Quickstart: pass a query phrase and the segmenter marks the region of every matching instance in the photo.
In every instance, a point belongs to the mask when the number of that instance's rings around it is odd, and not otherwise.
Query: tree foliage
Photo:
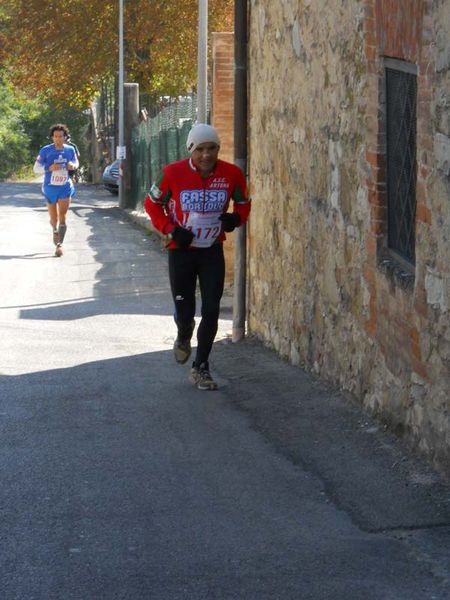
[[[10,177],[27,167],[31,168],[40,147],[49,141],[48,136],[49,126],[55,122],[63,122],[68,125],[74,140],[80,148],[83,164],[86,168],[87,150],[85,146],[86,131],[89,126],[89,118],[87,114],[67,106],[60,108],[56,107],[51,101],[45,100],[41,97],[30,97],[24,94],[20,94],[9,82],[4,72],[0,68],[0,181]]]
[[[118,55],[118,0],[95,2],[91,0],[64,0],[63,4],[47,0],[2,0],[2,12],[0,16],[0,59],[5,65],[14,84],[34,94],[44,94],[61,103],[67,103],[81,108],[87,105],[99,88],[101,80],[112,77],[117,73]],[[142,91],[154,95],[162,94],[177,95],[186,92],[193,84],[196,78],[198,1],[194,0],[124,0],[125,67],[127,80],[139,83]],[[231,30],[233,0],[209,0],[209,31]]]
[[[30,159],[29,151],[25,136],[21,108],[20,104],[15,97],[12,89],[0,74],[0,180],[7,178]]]

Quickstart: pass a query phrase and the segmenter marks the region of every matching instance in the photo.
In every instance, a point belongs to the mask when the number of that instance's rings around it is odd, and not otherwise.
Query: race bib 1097
[[[52,185],[61,186],[65,184],[68,180],[68,171],[65,169],[58,169],[60,170],[52,171],[50,180],[50,184]]]

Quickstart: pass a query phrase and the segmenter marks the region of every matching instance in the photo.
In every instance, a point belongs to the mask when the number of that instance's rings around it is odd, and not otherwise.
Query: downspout
[[[124,19],[123,15],[124,9],[123,4],[123,0],[119,0],[119,64],[118,87],[118,100],[119,110],[118,119],[119,123],[118,132],[118,146],[116,152],[116,159],[120,159],[119,168],[119,208],[126,208],[126,201],[124,192],[123,161],[127,158],[124,154]]]
[[[235,55],[234,78],[235,89],[234,96],[234,161],[246,176],[247,168],[247,0],[235,0],[234,28],[235,34]],[[233,301],[233,314],[232,341],[237,342],[243,339],[245,335],[246,305],[246,247],[247,233],[246,224],[235,230],[234,294]]]
[[[199,14],[198,19],[198,60],[197,99],[197,123],[207,123],[207,102],[208,84],[207,75],[208,53],[208,0],[198,0],[198,7]]]

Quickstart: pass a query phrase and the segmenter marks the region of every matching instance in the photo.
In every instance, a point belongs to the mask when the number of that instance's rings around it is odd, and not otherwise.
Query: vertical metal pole
[[[136,172],[135,165],[136,163],[132,153],[133,145],[133,130],[139,123],[139,85],[136,83],[124,83],[124,144],[126,151],[126,160],[124,165],[122,178],[123,184],[123,208],[136,208],[137,198],[134,193],[135,191],[134,185],[136,177],[132,174]]]
[[[123,12],[123,0],[119,0],[119,73],[118,84],[119,88],[118,93],[119,106],[118,115],[119,122],[118,145],[118,151],[116,157],[121,160],[119,167],[119,207],[124,208],[125,202],[124,194],[122,154],[124,146],[124,65]]]
[[[207,79],[208,47],[208,0],[199,0],[198,35],[198,66],[197,89],[197,121],[200,123],[207,123],[207,88],[208,84]]]
[[[235,74],[234,119],[234,157],[235,163],[246,176],[247,164],[247,0],[235,0]],[[245,335],[246,307],[246,224],[235,230],[235,255],[232,339],[232,342],[239,342]]]

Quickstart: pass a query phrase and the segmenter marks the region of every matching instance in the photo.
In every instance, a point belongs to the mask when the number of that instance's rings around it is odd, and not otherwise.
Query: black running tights
[[[220,310],[220,301],[223,293],[225,272],[225,264],[222,244],[215,244],[208,248],[197,248],[186,250],[173,249],[169,250],[169,274],[171,289],[175,307],[175,321],[177,325],[179,338],[190,339],[193,331],[196,302],[195,297],[197,278],[199,282],[201,297],[201,319],[197,334],[198,345],[195,361],[196,367],[202,363],[207,362],[218,327],[218,321]]]

